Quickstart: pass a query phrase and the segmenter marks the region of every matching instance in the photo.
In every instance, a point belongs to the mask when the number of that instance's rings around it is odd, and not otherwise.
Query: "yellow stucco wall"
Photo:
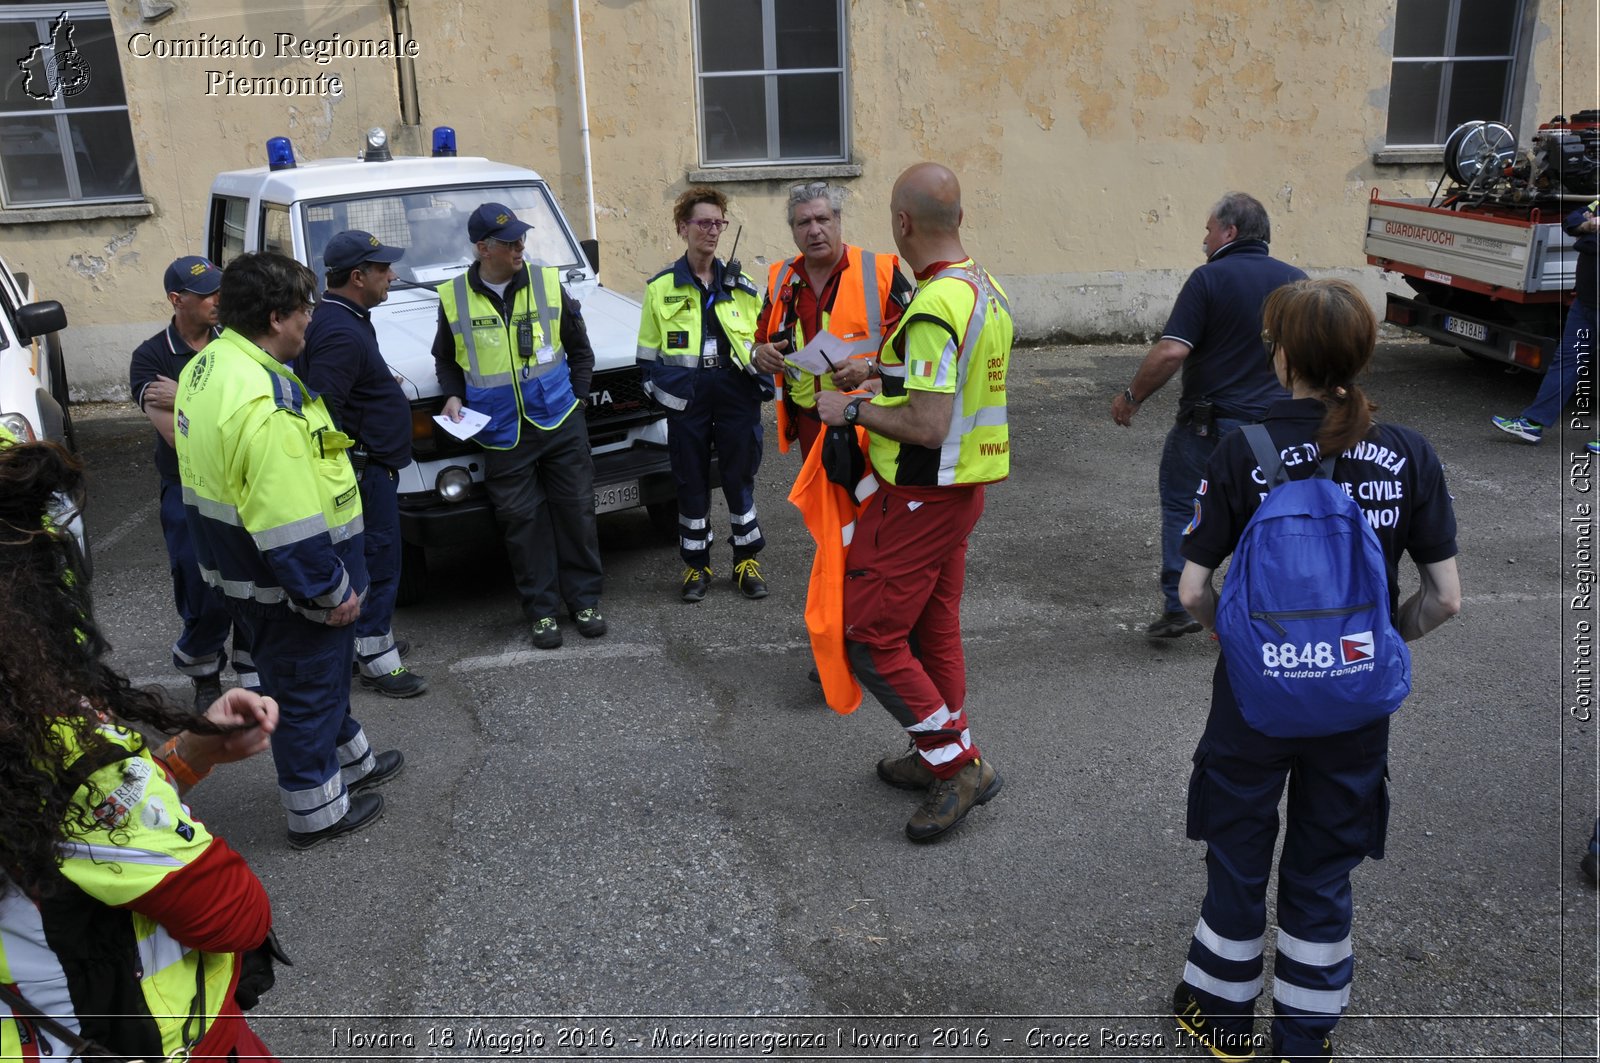
[[[1159,329],[1179,282],[1199,261],[1206,209],[1229,188],[1254,192],[1274,216],[1274,252],[1306,268],[1363,275],[1372,292],[1381,284],[1360,253],[1364,204],[1375,184],[1387,194],[1426,194],[1438,174],[1436,165],[1378,166],[1387,112],[1394,0],[1143,0],[1116,6],[1097,0],[851,0],[847,3],[853,153],[862,174],[847,179],[846,239],[890,250],[886,196],[903,166],[925,157],[951,164],[964,182],[968,248],[1008,282],[1024,334],[1128,335]],[[368,125],[397,129],[401,110],[393,62],[371,59],[302,61],[139,58],[121,53],[143,183],[154,217],[0,226],[0,251],[68,307],[77,390],[113,391],[130,347],[165,318],[159,275],[170,258],[199,248],[207,188],[214,171],[262,163],[267,136],[289,134],[302,157],[351,153]],[[632,293],[680,252],[668,207],[698,164],[691,0],[581,0],[598,229],[607,284]],[[586,235],[575,52],[569,2],[502,5],[473,0],[412,3],[421,125],[396,140],[418,146],[431,125],[454,125],[463,151],[535,168],[548,177],[580,235]],[[280,31],[307,37],[386,38],[392,31],[388,2],[251,4],[241,0],[179,0],[171,16],[146,24],[133,1],[110,4],[123,39],[142,30],[162,39],[247,36],[272,44]],[[1596,105],[1596,0],[1537,0],[1537,19],[1519,135],[1553,115]],[[781,213],[788,179],[722,183],[744,232],[739,254],[751,272],[793,249]],[[339,99],[207,96],[207,68],[247,75],[341,75],[346,92]]]

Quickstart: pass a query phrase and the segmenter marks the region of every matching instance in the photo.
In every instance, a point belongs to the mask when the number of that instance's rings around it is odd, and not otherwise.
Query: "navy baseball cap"
[[[490,202],[482,205],[473,212],[468,221],[468,237],[474,244],[489,238],[513,243],[533,227],[517,218],[515,213],[502,204]]]
[[[187,291],[204,296],[214,293],[220,288],[222,273],[220,268],[202,256],[184,256],[171,263],[164,273],[164,284],[167,294]]]
[[[332,271],[352,269],[368,262],[391,264],[402,259],[404,249],[383,244],[376,236],[361,230],[345,230],[333,236],[326,245],[323,256],[325,269]]]

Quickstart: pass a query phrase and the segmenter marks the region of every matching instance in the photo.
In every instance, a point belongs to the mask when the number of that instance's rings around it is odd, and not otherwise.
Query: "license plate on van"
[[[1488,338],[1488,329],[1485,325],[1472,321],[1446,315],[1444,319],[1444,329],[1453,334],[1481,342],[1486,342]]]
[[[594,497],[594,506],[596,514],[630,509],[638,506],[641,500],[640,485],[637,479],[595,488]]]

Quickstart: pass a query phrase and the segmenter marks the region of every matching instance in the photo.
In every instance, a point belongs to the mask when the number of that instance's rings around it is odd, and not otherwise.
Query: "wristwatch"
[[[1125,388],[1122,394],[1126,401],[1133,406],[1138,406],[1142,403],[1135,398],[1130,386]]]
[[[857,423],[860,407],[866,400],[863,398],[858,398],[846,404],[843,410],[843,418],[846,425],[854,427]]]

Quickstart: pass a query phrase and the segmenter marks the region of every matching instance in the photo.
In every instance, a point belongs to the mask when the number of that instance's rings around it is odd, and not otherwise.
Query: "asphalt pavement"
[[[971,544],[964,609],[973,736],[1005,776],[1004,792],[939,844],[915,847],[901,833],[917,797],[879,783],[872,764],[905,741],[872,697],[849,717],[828,712],[811,682],[801,614],[812,549],[786,493],[798,462],[770,445],[758,488],[771,596],[748,602],[731,586],[725,533],[715,547],[716,587],[701,605],[679,603],[677,554],[639,511],[601,518],[609,635],[534,651],[496,543],[432,552],[430,595],[395,622],[431,692],[399,702],[357,688],[352,703],[375,745],[407,754],[380,824],[303,853],[288,849],[269,758],[221,769],[191,795],[196,812],[246,856],[269,889],[280,935],[294,960],[252,1019],[282,1059],[477,1058],[1177,1059],[1204,1055],[1179,1043],[1167,1012],[1203,895],[1203,847],[1183,835],[1189,760],[1205,717],[1216,644],[1204,635],[1152,642],[1142,631],[1158,611],[1156,468],[1177,385],[1148,401],[1130,430],[1112,424],[1108,404],[1132,376],[1143,346],[1019,349],[1011,368],[1012,478],[993,489]],[[1529,448],[1495,432],[1489,415],[1517,413],[1537,383],[1425,343],[1384,342],[1367,383],[1383,418],[1419,428],[1443,455],[1460,522],[1463,614],[1415,646],[1415,691],[1393,721],[1388,857],[1354,873],[1356,982],[1336,1039],[1340,1058],[1595,1058],[1597,896],[1576,866],[1594,822],[1597,738],[1589,713],[1594,564],[1582,432]],[[95,597],[119,666],[138,681],[189,693],[168,662],[176,624],[159,525],[148,424],[133,406],[80,406],[75,412],[89,480]]]

